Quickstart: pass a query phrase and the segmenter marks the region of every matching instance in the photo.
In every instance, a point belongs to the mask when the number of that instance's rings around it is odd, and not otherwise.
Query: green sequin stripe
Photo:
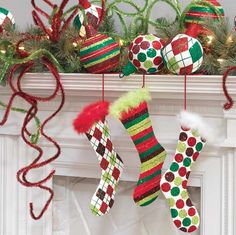
[[[137,117],[137,118],[132,120],[132,121],[125,123],[124,124],[125,128],[127,129],[137,124],[150,116],[149,115],[148,113],[145,113],[141,116]]]
[[[162,174],[161,173],[161,170],[159,170],[150,175],[146,177],[139,180],[137,184],[137,186],[142,184],[152,179],[158,175]]]
[[[134,141],[135,146],[136,145],[141,143],[147,140],[153,136],[154,136],[154,132],[153,131],[144,136]]]
[[[103,48],[106,46],[107,46],[115,42],[112,38],[107,38],[103,40],[93,44],[92,45],[81,49],[80,52],[80,56],[84,56],[88,54]]]
[[[214,9],[209,8],[209,7],[202,6],[198,5],[200,6],[195,6],[191,7],[190,11],[191,13],[194,12],[211,13],[215,14],[215,13]],[[224,11],[222,7],[216,7],[221,14],[224,14]]]
[[[159,144],[161,143],[159,143],[153,146],[153,147],[142,153],[140,153],[140,158],[142,159],[146,157],[148,155],[149,155],[154,152],[161,149],[163,147]]]
[[[105,61],[118,55],[119,55],[120,51],[120,49],[118,48],[113,49],[115,50],[109,51],[109,52],[104,54],[104,55],[97,57],[85,62],[86,64],[85,63],[84,67],[87,68],[100,63]]]
[[[192,23],[194,21],[200,23],[204,23],[205,21],[205,19],[201,18],[196,18],[196,16],[186,16],[185,21],[187,23]]]

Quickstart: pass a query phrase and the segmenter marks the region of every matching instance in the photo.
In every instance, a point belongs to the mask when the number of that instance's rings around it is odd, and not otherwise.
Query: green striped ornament
[[[93,73],[103,73],[108,72],[115,69],[118,65],[119,64],[120,52],[120,48],[118,43],[112,38],[106,35],[102,34],[97,34],[85,40],[80,50],[80,59],[82,64],[87,71]]]
[[[194,3],[196,4],[191,3],[191,7],[190,8],[186,13],[184,20],[184,22],[187,27],[192,24],[198,24],[203,25],[205,20],[208,18],[210,18],[218,21],[220,17],[224,17],[224,11],[221,5],[218,1],[214,0],[204,0],[206,1],[201,1]],[[212,4],[213,6],[211,7],[206,4]]]

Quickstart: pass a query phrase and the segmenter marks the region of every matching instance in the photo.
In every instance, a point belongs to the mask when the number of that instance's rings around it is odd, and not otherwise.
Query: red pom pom
[[[73,122],[74,129],[79,133],[83,133],[88,132],[89,129],[97,122],[101,120],[104,120],[106,116],[107,116],[109,111],[109,107],[110,103],[105,101],[100,101],[86,106]]]

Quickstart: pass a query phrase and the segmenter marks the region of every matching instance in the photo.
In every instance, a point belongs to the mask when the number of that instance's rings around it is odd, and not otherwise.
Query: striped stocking
[[[144,206],[148,205],[154,201],[158,196],[160,192],[160,186],[161,172],[162,166],[166,156],[166,153],[164,149],[157,140],[154,134],[151,122],[149,115],[146,101],[150,99],[149,92],[144,88],[140,89],[140,90],[128,93],[116,101],[111,107],[110,111],[112,115],[119,119],[127,130],[134,143],[136,148],[138,152],[141,163],[139,180],[133,194],[134,201],[140,206]]]

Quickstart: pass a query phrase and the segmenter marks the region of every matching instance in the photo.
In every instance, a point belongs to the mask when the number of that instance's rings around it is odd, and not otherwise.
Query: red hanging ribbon
[[[60,80],[60,77],[55,67],[47,58],[43,57],[42,62],[48,69],[52,74],[56,82],[55,90],[52,94],[46,97],[35,96],[24,91],[23,90],[21,84],[22,79],[26,72],[28,72],[33,66],[35,62],[29,62],[23,65],[15,65],[11,70],[9,77],[9,83],[10,87],[13,92],[12,96],[11,96],[2,120],[0,124],[1,125],[5,124],[9,115],[10,109],[15,97],[20,97],[26,101],[30,106],[30,107],[24,119],[21,130],[21,134],[22,138],[26,144],[37,151],[37,156],[32,163],[25,167],[21,169],[17,172],[17,180],[23,185],[27,187],[36,187],[46,191],[49,193],[49,197],[43,208],[39,214],[35,215],[33,203],[30,203],[30,213],[33,219],[37,220],[41,218],[47,209],[51,202],[54,194],[52,189],[44,185],[44,184],[54,176],[56,170],[52,170],[45,178],[40,180],[36,182],[31,182],[26,178],[29,172],[34,169],[43,167],[49,164],[53,161],[58,158],[61,152],[60,147],[56,141],[53,138],[46,134],[44,130],[47,123],[53,119],[63,107],[65,100],[65,96],[63,87]],[[29,139],[30,132],[26,129],[32,120],[36,117],[38,110],[38,102],[47,102],[55,98],[60,91],[61,97],[61,101],[59,106],[55,112],[54,112],[48,117],[43,121],[40,130],[40,134],[49,142],[56,148],[56,153],[52,156],[46,160],[42,161],[41,160],[44,154],[44,152],[42,148],[36,144],[32,144]],[[14,76],[18,69],[22,69],[20,73],[15,77]],[[14,85],[15,79],[16,81]]]
[[[32,5],[34,9],[32,12],[32,14],[35,24],[40,27],[43,32],[47,35],[51,41],[55,42],[59,41],[60,37],[62,34],[70,24],[72,20],[76,15],[77,14],[79,9],[79,4],[70,14],[69,16],[65,21],[62,16],[63,16],[64,10],[69,1],[70,0],[62,0],[62,1],[59,7],[56,5],[47,0],[42,0],[53,10],[53,14],[52,17],[41,9],[41,8],[36,5],[35,0],[31,0]],[[39,14],[46,18],[49,22],[51,18],[51,29],[45,26],[45,25],[39,15]]]
[[[227,89],[226,82],[228,77],[231,72],[236,70],[236,66],[232,66],[234,67],[229,67],[225,72],[223,76],[223,79],[222,86],[224,94],[227,100],[227,103],[224,104],[224,109],[227,110],[231,109],[233,106],[234,102],[232,98],[229,94],[228,90]]]

